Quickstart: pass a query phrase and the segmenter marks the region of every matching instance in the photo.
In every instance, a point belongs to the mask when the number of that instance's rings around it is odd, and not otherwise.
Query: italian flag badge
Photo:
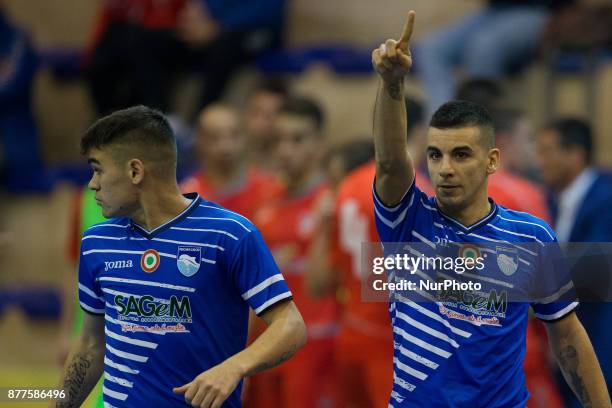
[[[152,249],[147,249],[142,255],[140,263],[141,267],[144,272],[151,273],[155,271],[158,267],[160,263],[160,255],[156,250]]]

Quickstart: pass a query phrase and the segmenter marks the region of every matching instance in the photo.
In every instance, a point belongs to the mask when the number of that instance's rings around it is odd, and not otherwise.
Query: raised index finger
[[[403,48],[407,48],[410,42],[411,35],[412,35],[415,17],[416,14],[414,10],[409,11],[407,20],[403,28],[401,36],[398,42],[398,45]]]

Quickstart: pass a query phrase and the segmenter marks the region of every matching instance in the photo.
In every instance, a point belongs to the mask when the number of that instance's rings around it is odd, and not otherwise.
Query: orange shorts
[[[338,406],[347,408],[354,407],[364,408],[369,407],[388,407],[393,381],[393,345],[390,327],[388,331],[388,337],[385,333],[379,338],[373,338],[347,328],[339,334],[336,351],[338,378]]]

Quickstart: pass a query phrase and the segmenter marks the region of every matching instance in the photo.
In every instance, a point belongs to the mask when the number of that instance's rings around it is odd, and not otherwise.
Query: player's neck
[[[274,150],[274,143],[268,140],[256,140],[251,143],[248,150],[247,162],[252,166],[256,168],[266,169],[270,170],[274,168],[275,164],[275,160],[271,160],[270,152]]]
[[[175,184],[150,190],[141,193],[140,198],[140,207],[129,217],[137,224],[149,231],[153,230],[158,227],[173,219],[188,207],[192,201],[181,194],[178,186]]]
[[[479,196],[475,201],[464,207],[446,207],[438,201],[438,206],[443,213],[459,222],[464,226],[469,227],[475,224],[487,216],[491,211],[491,204],[488,199],[487,195]]]
[[[584,171],[589,167],[585,166],[583,167],[575,168],[570,170],[567,175],[563,182],[558,185],[556,189],[558,194],[566,190],[582,175]]]
[[[216,191],[221,192],[225,190],[232,190],[243,183],[246,176],[247,167],[242,163],[229,169],[223,168],[224,169],[211,166],[207,166],[203,171],[206,179],[211,186]]]
[[[299,175],[287,176],[285,178],[285,182],[284,182],[286,190],[289,196],[295,197],[303,194],[308,191],[321,182],[322,177],[316,167],[312,167]]]

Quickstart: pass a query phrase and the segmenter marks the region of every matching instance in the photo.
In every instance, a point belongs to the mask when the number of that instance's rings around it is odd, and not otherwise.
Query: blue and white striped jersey
[[[243,349],[246,343],[249,306],[259,315],[278,302],[291,298],[291,293],[256,227],[248,219],[192,194],[187,194],[193,201],[180,215],[152,231],[147,231],[127,218],[116,218],[87,229],[82,241],[79,270],[79,302],[84,311],[105,316],[106,343],[103,393],[106,405],[126,407],[181,406],[186,404],[182,395],[173,394],[172,389],[188,382],[202,372],[220,363]],[[241,383],[225,403],[225,407],[240,407]]]
[[[559,319],[569,314],[577,307],[569,274],[555,276],[553,267],[549,276],[537,276],[536,264],[550,261],[545,257],[559,249],[554,233],[545,222],[526,213],[513,211],[497,205],[490,199],[492,210],[487,216],[472,226],[467,227],[438,210],[435,197],[428,197],[413,184],[397,206],[392,208],[385,206],[374,192],[375,216],[378,233],[387,253],[392,243],[411,243],[403,248],[420,245],[435,252],[475,252],[485,260],[483,270],[462,273],[461,278],[481,283],[484,289],[479,292],[463,290],[442,290],[428,299],[417,300],[413,297],[391,296],[389,305],[394,337],[394,383],[389,405],[397,407],[468,407],[509,408],[524,407],[529,396],[522,367],[529,306],[539,319],[546,321]],[[527,287],[539,284],[538,297],[522,301],[512,301],[511,292],[521,285]],[[418,271],[414,277],[424,280],[433,280],[450,274]]]

